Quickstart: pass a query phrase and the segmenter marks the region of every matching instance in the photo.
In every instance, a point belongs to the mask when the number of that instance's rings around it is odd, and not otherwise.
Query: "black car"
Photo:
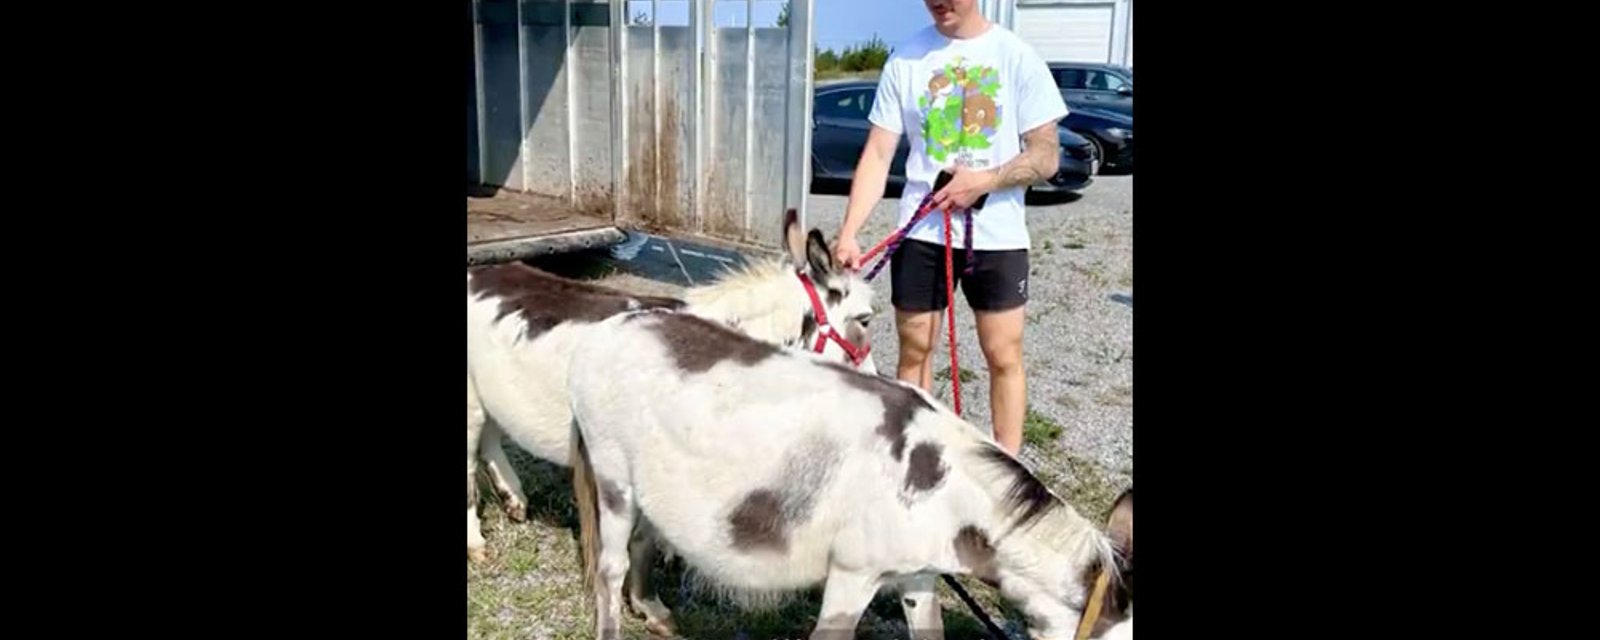
[[[1080,106],[1069,106],[1069,115],[1060,122],[1063,126],[1089,141],[1094,146],[1094,156],[1102,170],[1132,171],[1133,167],[1133,121],[1132,116],[1097,107]]]
[[[1054,62],[1047,65],[1069,108],[1089,107],[1120,113],[1131,117],[1133,106],[1133,69],[1124,66],[1100,63],[1080,63]]]
[[[868,118],[878,85],[872,81],[846,81],[817,86],[814,93],[812,159],[814,177],[823,180],[851,180],[871,128]],[[1058,173],[1046,181],[1029,187],[1030,192],[1077,192],[1092,183],[1092,177],[1098,170],[1094,144],[1061,125],[1058,129],[1061,151]],[[906,136],[902,136],[891,164],[888,178],[890,185],[903,186],[909,147]]]
[[[1071,113],[1063,122],[1065,126],[1093,142],[1101,168],[1131,171],[1133,167],[1133,70],[1128,67],[1103,63],[1052,62],[1047,65]]]

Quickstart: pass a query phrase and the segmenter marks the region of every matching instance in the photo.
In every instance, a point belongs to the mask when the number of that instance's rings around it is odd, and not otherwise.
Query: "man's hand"
[[[978,198],[995,189],[997,182],[997,173],[989,170],[979,170],[957,166],[947,170],[952,174],[952,180],[934,195],[932,202],[934,209],[944,209],[952,212],[969,208]]]
[[[839,263],[849,270],[859,270],[859,263],[862,252],[856,240],[853,235],[843,235],[838,238],[835,248],[835,256]]]

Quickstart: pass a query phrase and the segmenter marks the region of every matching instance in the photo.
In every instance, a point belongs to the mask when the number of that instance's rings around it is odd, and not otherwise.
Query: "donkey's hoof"
[[[481,547],[475,548],[469,547],[467,553],[469,561],[478,564],[485,563],[488,559],[487,547]]]
[[[519,501],[510,501],[505,504],[504,510],[509,520],[515,523],[523,523],[527,521],[527,506]]]
[[[656,637],[671,638],[677,635],[674,624],[671,618],[667,618],[659,620],[647,620],[645,624],[645,629],[651,636]]]

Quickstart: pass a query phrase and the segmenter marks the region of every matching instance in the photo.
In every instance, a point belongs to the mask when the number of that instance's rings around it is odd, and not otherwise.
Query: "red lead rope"
[[[962,415],[960,385],[960,370],[958,365],[955,320],[955,301],[953,295],[953,248],[950,210],[947,207],[944,211],[944,225],[945,241],[944,245],[946,290],[947,296],[947,323],[951,362],[951,378],[954,410],[958,416]]]
[[[956,413],[961,416],[960,371],[958,363],[955,321],[952,222],[952,212],[946,207],[943,212],[944,230],[945,275],[947,299],[947,315],[946,320],[950,350],[953,406]],[[883,258],[865,275],[869,283],[889,261],[911,229],[933,210],[932,201],[934,194],[952,179],[951,173],[941,171],[935,183],[908,222],[869,250],[859,260],[864,263],[870,260],[881,251],[885,251]],[[964,240],[968,263],[963,273],[970,274],[973,268],[974,256],[973,250],[972,215],[982,207],[987,198],[985,193],[966,212]]]

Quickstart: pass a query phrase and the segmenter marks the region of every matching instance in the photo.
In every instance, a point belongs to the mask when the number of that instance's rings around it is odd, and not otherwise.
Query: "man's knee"
[[[929,313],[905,314],[897,314],[897,325],[899,337],[900,358],[902,363],[919,364],[927,358],[932,347],[933,322],[933,314]]]
[[[985,345],[983,351],[988,367],[992,373],[1002,374],[1020,372],[1023,367],[1022,344],[1020,339],[1012,341],[1007,341],[1003,344],[993,345]]]
[[[980,346],[991,372],[999,374],[1021,372],[1023,365],[1023,354],[1022,323],[1024,319],[1020,309],[1005,312],[980,314],[978,330],[979,329]]]

